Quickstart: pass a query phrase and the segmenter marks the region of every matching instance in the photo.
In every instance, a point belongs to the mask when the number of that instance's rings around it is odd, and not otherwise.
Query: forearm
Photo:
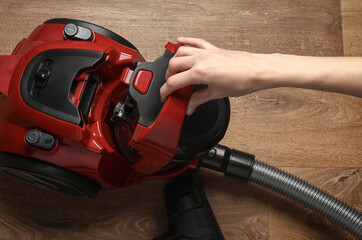
[[[189,102],[187,113],[189,115],[200,105],[210,100],[230,96],[240,96],[264,89],[280,87],[291,87],[313,89],[341,93],[355,96],[362,97],[362,57],[315,57],[299,56],[280,54],[257,54],[240,51],[233,51],[218,48],[204,40],[193,38],[178,38],[178,42],[182,45],[171,60],[166,75],[166,83],[160,88],[161,101],[165,101],[166,97],[174,91],[180,88],[193,84],[200,84],[207,85],[207,88],[194,92]]]
[[[292,87],[314,89],[325,91],[335,92],[347,94],[359,97],[362,97],[362,57],[312,57],[276,54],[271,54],[269,55],[264,55],[265,67],[258,73],[259,77],[255,79],[266,88],[279,87]]]

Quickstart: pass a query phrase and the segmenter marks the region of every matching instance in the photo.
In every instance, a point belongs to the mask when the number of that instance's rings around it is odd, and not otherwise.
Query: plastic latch
[[[146,94],[148,90],[153,77],[153,75],[152,71],[144,70],[139,70],[135,78],[133,85],[136,90],[142,94]]]

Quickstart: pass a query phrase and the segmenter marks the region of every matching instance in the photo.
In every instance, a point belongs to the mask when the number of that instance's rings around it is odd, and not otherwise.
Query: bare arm
[[[179,38],[178,41],[183,46],[179,48],[174,58],[171,59],[166,75],[166,83],[160,90],[161,96],[161,100],[164,101],[168,95],[177,89],[192,84],[207,84],[208,88],[195,92],[191,98],[187,112],[190,116],[197,106],[210,100],[230,96],[240,96],[263,89],[279,87],[292,87],[313,89],[347,94],[362,97],[362,57],[316,57],[300,56],[277,54],[255,54],[246,52],[225,50],[216,47],[202,39],[188,38]]]

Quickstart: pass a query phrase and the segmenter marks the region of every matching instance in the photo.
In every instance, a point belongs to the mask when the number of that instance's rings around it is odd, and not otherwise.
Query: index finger
[[[166,80],[171,76],[178,73],[179,72],[185,71],[190,69],[194,64],[193,58],[189,56],[181,57],[176,57],[176,56],[172,58],[171,59],[169,62],[168,68],[166,72],[166,77],[165,75]]]
[[[181,37],[177,39],[178,43],[180,43],[182,45],[186,45],[191,46],[196,48],[205,49],[209,49],[216,48],[215,46],[203,39],[197,38],[187,38]]]
[[[168,95],[180,88],[193,84],[190,75],[190,70],[188,70],[176,74],[168,78],[166,82],[161,88],[160,90],[161,100],[163,102],[165,101]]]
[[[174,57],[178,57],[189,56],[194,55],[200,51],[200,49],[190,46],[181,46],[177,51]]]

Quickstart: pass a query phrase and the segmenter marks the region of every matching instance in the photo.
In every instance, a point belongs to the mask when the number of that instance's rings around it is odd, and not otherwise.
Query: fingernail
[[[183,37],[178,37],[177,40],[178,41],[183,39]]]
[[[186,111],[186,114],[190,116],[190,114],[191,116],[194,111],[194,108],[192,107],[188,107]]]

